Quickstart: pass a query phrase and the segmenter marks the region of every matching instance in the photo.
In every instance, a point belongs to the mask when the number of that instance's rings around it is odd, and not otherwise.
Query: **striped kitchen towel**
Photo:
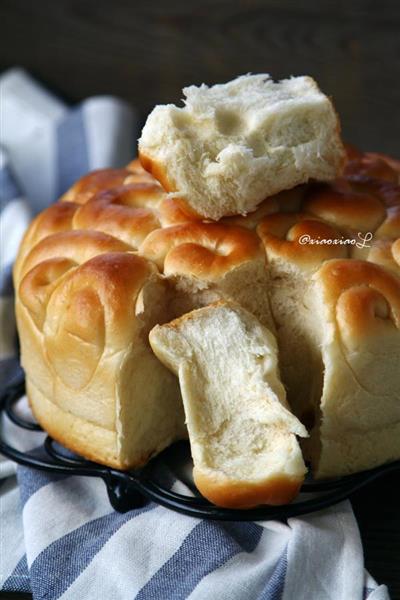
[[[140,508],[121,514],[112,511],[103,481],[84,477],[56,476],[15,465],[4,459],[0,463],[0,590],[31,591],[35,599],[92,600],[97,598],[111,600],[141,599],[146,600],[305,600],[389,600],[386,587],[377,585],[364,569],[362,548],[358,528],[349,502],[344,502],[333,508],[287,522],[225,523],[199,520],[172,512],[149,501]],[[11,268],[22,234],[32,216],[53,201],[84,172],[97,167],[122,165],[132,158],[137,118],[131,108],[121,101],[108,97],[90,99],[71,109],[46,91],[21,70],[12,70],[1,77],[2,115],[0,170],[1,217],[0,372],[1,386],[18,375],[15,324],[13,318]],[[21,448],[40,454],[43,433],[24,434],[5,418],[1,425],[7,438]],[[27,400],[20,400],[19,410],[29,415]],[[171,485],[178,490],[184,486],[171,475]]]

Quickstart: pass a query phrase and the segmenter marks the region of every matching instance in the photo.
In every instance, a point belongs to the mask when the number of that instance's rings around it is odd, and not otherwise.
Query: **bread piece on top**
[[[183,88],[185,106],[181,108],[171,104],[156,106],[148,118],[139,141],[139,154],[142,165],[161,182],[166,190],[184,198],[190,208],[203,217],[216,220],[224,216],[250,213],[267,197],[312,179],[327,181],[337,176],[343,165],[345,155],[340,136],[339,120],[331,103],[311,77],[293,77],[276,83],[266,74],[241,76],[230,82],[209,87],[205,85]]]

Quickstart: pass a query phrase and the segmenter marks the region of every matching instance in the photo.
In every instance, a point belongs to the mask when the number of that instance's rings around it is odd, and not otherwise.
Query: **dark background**
[[[119,95],[136,105],[144,116],[157,103],[175,102],[180,99],[182,86],[194,83],[217,83],[247,72],[268,72],[275,78],[307,74],[314,76],[324,92],[332,96],[341,117],[345,138],[366,150],[375,150],[400,155],[400,2],[395,0],[143,0],[139,2],[132,0],[0,0],[0,19],[3,25],[0,69],[19,63],[72,102],[94,94],[110,93]]]
[[[269,72],[274,78],[306,74],[314,76],[324,92],[332,96],[341,117],[345,139],[365,149],[386,152],[400,157],[400,2],[396,0],[350,0],[346,1],[314,0],[206,0],[200,1],[168,0],[95,0],[0,0],[0,20],[2,27],[0,69],[21,65],[71,103],[95,94],[116,94],[134,104],[144,118],[154,104],[179,101],[183,85],[222,82],[245,72]],[[393,473],[355,495],[352,500],[363,538],[367,567],[378,582],[388,584],[393,599],[400,599],[400,478]]]

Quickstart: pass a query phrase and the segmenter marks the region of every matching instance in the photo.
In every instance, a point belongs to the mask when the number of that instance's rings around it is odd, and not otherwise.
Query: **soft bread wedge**
[[[253,211],[267,197],[313,179],[324,181],[333,179],[343,167],[345,153],[340,137],[339,121],[331,102],[319,89],[312,77],[293,77],[276,83],[266,74],[241,76],[225,84],[184,87],[185,106],[181,108],[171,104],[156,106],[148,118],[139,141],[139,154],[142,165],[158,179],[167,191],[175,193],[183,199],[191,210],[205,218],[217,220],[224,216],[243,214]]]
[[[216,505],[234,508],[246,508],[262,504],[278,505],[288,503],[296,496],[303,481],[306,470],[296,435],[306,437],[308,432],[291,412],[285,398],[285,390],[279,378],[276,341],[272,333],[258,322],[255,317],[235,303],[222,301],[206,307],[196,310],[165,325],[153,327],[149,337],[151,346],[158,358],[179,377],[194,465],[194,480],[200,492]]]

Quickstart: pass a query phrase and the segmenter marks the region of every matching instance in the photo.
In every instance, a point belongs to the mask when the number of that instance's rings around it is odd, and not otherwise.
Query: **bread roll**
[[[364,153],[346,144],[347,159],[345,169],[345,174],[347,178],[356,182],[361,182],[367,180],[382,180],[395,183],[400,183],[400,161],[386,155],[382,154],[368,152]]]
[[[220,302],[211,306],[194,311],[170,323],[155,327],[150,333],[150,343],[155,353],[166,366],[179,376],[194,466],[193,474],[196,485],[202,494],[217,505],[232,508],[246,508],[260,504],[283,504],[292,500],[300,488],[306,470],[296,436],[307,436],[304,426],[291,414],[285,398],[284,388],[279,378],[277,347],[273,334],[263,326],[248,312],[235,303]]]
[[[74,202],[78,204],[84,204],[97,193],[113,187],[122,185],[132,173],[128,168],[124,168],[120,169],[99,169],[89,173],[77,181],[60,199],[62,201]]]
[[[267,253],[270,276],[270,300],[278,338],[282,378],[288,390],[288,398],[294,412],[311,431],[310,442],[305,443],[307,457],[311,459],[314,473],[317,477],[337,476],[369,468],[400,457],[398,437],[399,428],[400,354],[400,334],[396,311],[400,299],[399,238],[397,197],[394,189],[383,191],[382,182],[361,180],[310,189],[303,201],[301,213],[276,213],[266,216],[257,228]],[[338,290],[342,281],[342,288],[336,295],[352,299],[347,308],[347,321],[338,325],[337,302],[332,296],[333,287]],[[360,321],[365,311],[370,311],[370,321],[363,317],[364,336],[351,323]],[[371,328],[384,318],[387,326],[375,336]],[[369,245],[358,248],[356,244],[368,235]],[[353,346],[348,350],[342,345],[345,334]],[[350,413],[354,408],[353,419],[349,419],[343,407]],[[377,320],[374,315],[375,306],[379,307]],[[335,278],[336,270],[344,276]],[[390,287],[390,298],[384,295]]]
[[[314,476],[319,478],[349,474],[400,458],[400,278],[369,262],[352,260],[333,260],[326,263],[316,272],[306,301],[315,321],[314,331],[319,344],[323,368],[323,376],[320,390],[321,398],[316,407],[316,419],[309,444],[305,444],[306,453],[312,460]]]
[[[255,232],[239,226],[211,223],[193,222],[182,225],[155,230],[148,236],[140,248],[140,253],[157,264],[167,278],[173,289],[171,309],[174,316],[179,316],[192,309],[201,307],[221,299],[234,299],[260,319],[267,327],[274,328],[268,297],[268,276],[265,259],[265,253]]]
[[[179,390],[175,379],[152,354],[147,340],[148,332],[155,323],[167,320],[165,286],[154,264],[130,252],[130,245],[98,231],[68,231],[46,237],[28,253],[19,270],[17,280],[16,312],[21,344],[21,361],[27,375],[27,393],[36,418],[52,437],[72,450],[92,460],[123,469],[141,466],[153,455],[175,440],[186,436]]]
[[[20,277],[21,266],[30,250],[43,239],[53,234],[71,230],[73,217],[79,205],[72,202],[58,202],[49,207],[41,213],[33,220],[25,233],[20,245],[13,269],[14,288],[17,290]]]
[[[329,99],[321,92],[311,77],[295,77],[275,83],[265,74],[242,76],[225,84],[184,88],[185,105],[182,109],[173,105],[157,106],[148,117],[139,142],[139,154],[142,165],[158,179],[166,190],[182,197],[193,210],[204,218],[217,220],[224,216],[243,214],[253,211],[267,197],[313,179],[325,181],[335,178],[343,166],[345,152],[340,139],[338,118]]]

